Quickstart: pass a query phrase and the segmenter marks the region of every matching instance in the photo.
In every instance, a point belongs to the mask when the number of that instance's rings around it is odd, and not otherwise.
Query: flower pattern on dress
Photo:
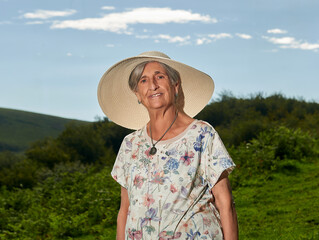
[[[144,199],[143,204],[143,205],[148,207],[155,202],[154,198],[150,194],[146,193],[144,196],[143,201]]]
[[[153,221],[157,221],[157,222],[161,220],[160,218],[156,216],[158,210],[153,208],[151,208],[145,212],[145,216],[147,216],[141,220],[141,225],[142,229],[146,224],[147,226],[147,223]]]
[[[187,166],[190,165],[190,164],[194,157],[194,153],[191,151],[189,152],[185,152],[185,153],[180,159],[183,163],[183,164]]]
[[[132,229],[131,231],[130,227],[128,230],[129,236],[128,235],[129,239],[135,240],[139,240],[142,239],[142,231],[140,230]]]
[[[174,193],[177,192],[177,188],[172,184],[171,183],[170,190],[173,194]]]
[[[195,151],[198,151],[203,152],[204,149],[202,147],[203,142],[202,141],[205,136],[202,134],[200,134],[200,135],[196,137],[196,142],[193,143]]]
[[[191,228],[189,233],[187,233],[187,237],[186,240],[192,240],[196,238],[196,237],[201,235],[199,231],[193,232],[193,228],[192,230]]]
[[[172,231],[162,231],[159,235],[159,240],[166,240],[179,239],[181,237],[182,233],[180,232],[178,232],[174,234],[174,232]]]
[[[179,172],[177,170],[179,166],[179,162],[175,159],[174,158],[170,158],[166,163],[164,166],[164,170],[165,168],[164,173],[166,174],[170,172],[173,172],[175,174],[179,174]]]
[[[148,240],[158,239],[162,240],[179,239],[223,239],[218,211],[210,201],[212,196],[210,190],[215,184],[223,171],[231,172],[235,166],[233,162],[214,128],[204,121],[194,120],[182,133],[172,139],[159,141],[156,145],[157,153],[153,156],[149,154],[151,142],[145,127],[126,136],[121,146],[111,173],[114,179],[127,190],[130,203],[129,211],[127,217],[125,239]]]
[[[164,184],[165,179],[164,175],[164,171],[158,171],[160,172],[155,171],[157,172],[152,173],[152,178],[151,183],[160,184],[162,184],[160,185]]]
[[[134,186],[135,186],[140,189],[141,189],[142,186],[144,182],[144,178],[142,176],[138,175],[136,175],[134,179]]]

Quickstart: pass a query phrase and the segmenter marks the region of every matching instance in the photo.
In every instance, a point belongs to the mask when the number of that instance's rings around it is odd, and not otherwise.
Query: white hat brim
[[[185,101],[184,112],[193,118],[197,114],[204,108],[211,98],[214,90],[214,81],[210,76],[196,69],[182,63],[173,60],[167,57],[163,53],[160,57],[158,52],[147,52],[148,55],[143,54],[133,57],[125,59],[115,64],[105,72],[100,81],[98,87],[98,100],[102,110],[109,119],[115,123],[129,129],[139,129],[145,125],[149,120],[149,116],[145,107],[137,102],[137,98],[129,87],[128,83],[129,77],[133,69],[140,63],[147,61],[157,61],[168,65],[177,70],[180,74],[182,87]]]

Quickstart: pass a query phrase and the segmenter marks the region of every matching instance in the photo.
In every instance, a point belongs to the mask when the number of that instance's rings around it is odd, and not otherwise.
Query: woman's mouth
[[[159,96],[163,94],[161,93],[158,93],[150,95],[150,98],[154,98]]]

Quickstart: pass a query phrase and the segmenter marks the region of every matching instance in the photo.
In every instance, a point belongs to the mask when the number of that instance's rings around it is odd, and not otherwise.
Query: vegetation
[[[319,159],[318,122],[319,104],[305,102],[276,95],[265,98],[258,95],[249,99],[237,99],[230,95],[222,95],[218,102],[210,104],[198,117],[211,123],[220,133],[238,168],[230,175],[238,215],[241,239],[319,239],[319,212],[319,192],[317,191],[319,184]],[[115,231],[116,217],[120,201],[120,186],[111,178],[110,173],[117,151],[124,136],[130,132],[104,119],[95,123],[83,125],[74,123],[68,124],[64,131],[56,138],[48,138],[35,142],[23,155],[6,151],[0,154],[0,239],[115,239]],[[298,115],[302,108],[305,116]],[[250,129],[249,122],[254,130]],[[262,109],[263,114],[257,109]]]
[[[307,102],[303,100],[292,99],[286,98],[280,94],[276,94],[265,98],[262,94],[253,95],[249,98],[236,98],[230,93],[224,92],[217,101],[209,105],[202,111],[198,114],[197,118],[206,120],[213,125],[222,137],[224,142],[229,146],[233,145],[238,146],[243,142],[247,142],[256,137],[262,131],[278,126],[285,126],[292,129],[300,128],[302,130],[311,132],[313,136],[319,136],[319,104],[314,102]]]
[[[5,151],[22,152],[28,148],[29,148],[31,143],[35,141],[40,140],[46,137],[56,137],[64,130],[65,124],[72,121],[85,123],[85,122],[56,117],[40,114],[22,111],[14,110],[10,109],[0,108],[0,152]]]
[[[255,175],[247,181],[243,181],[243,186],[236,188],[233,192],[236,203],[237,215],[238,213],[240,239],[259,239],[263,240],[276,239],[285,239],[294,240],[298,239],[311,240],[319,239],[319,213],[317,210],[319,207],[319,193],[318,188],[319,166],[318,160],[312,163],[300,163],[290,160],[285,160],[287,166],[283,172],[278,171],[271,174],[271,180],[264,181]]]

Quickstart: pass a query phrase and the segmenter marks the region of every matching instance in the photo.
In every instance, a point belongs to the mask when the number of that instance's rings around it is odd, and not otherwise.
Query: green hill
[[[21,152],[25,150],[29,147],[31,143],[44,138],[49,137],[57,137],[64,129],[65,125],[71,121],[81,122],[82,121],[68,119],[52,116],[23,111],[8,109],[4,108],[0,108],[0,151],[6,151]]]

